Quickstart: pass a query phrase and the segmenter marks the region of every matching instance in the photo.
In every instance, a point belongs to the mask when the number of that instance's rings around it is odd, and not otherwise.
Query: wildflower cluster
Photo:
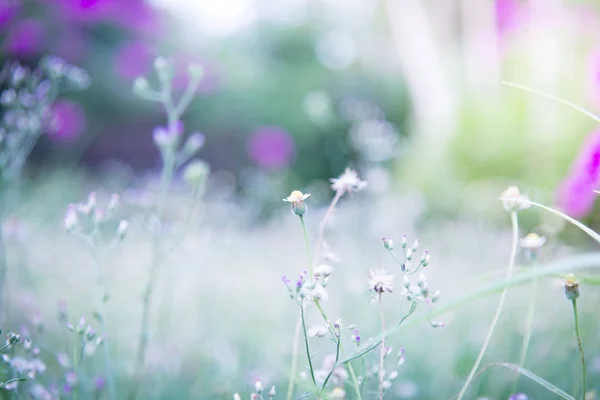
[[[431,256],[427,250],[424,251],[418,261],[417,266],[413,269],[412,265],[416,253],[419,247],[419,243],[418,239],[413,242],[412,246],[408,247],[407,244],[407,236],[402,234],[401,243],[401,248],[403,256],[402,260],[395,255],[394,248],[394,242],[392,238],[383,237],[382,239],[384,247],[400,265],[401,271],[409,274],[413,274],[419,271],[423,267],[427,267],[430,261]]]
[[[261,379],[257,378],[254,385],[254,392],[250,396],[250,400],[264,400],[263,393],[264,395],[264,388]],[[275,398],[276,394],[275,386],[272,386],[270,390],[265,394],[269,400],[273,400]],[[233,396],[233,400],[240,400],[243,398],[236,392]]]
[[[10,349],[10,354],[6,353],[2,354],[2,361],[9,372],[8,374],[11,379],[8,381],[0,383],[0,387],[6,390],[14,391],[18,390],[19,382],[27,380],[34,380],[39,374],[43,374],[47,368],[45,363],[39,358],[40,352],[39,348],[33,346],[31,339],[25,338],[21,335],[11,331],[6,337],[4,344],[0,349],[5,350]]]
[[[294,299],[304,307],[307,303],[307,301],[312,302],[318,301],[321,302],[326,302],[328,299],[328,294],[326,287],[329,281],[329,277],[333,271],[333,268],[327,265],[322,265],[314,269],[313,281],[308,276],[307,278],[308,271],[304,270],[302,272],[299,276],[294,285],[286,275],[282,276],[282,280],[285,286],[287,287],[290,298]]]
[[[8,63],[0,74],[0,83],[5,87],[0,94],[0,104],[3,116],[0,122],[0,165],[4,179],[16,179],[35,144],[43,132],[55,129],[52,110],[52,106],[61,91],[78,91],[86,89],[90,84],[91,80],[87,72],[80,68],[69,64],[57,57],[45,57],[40,62],[38,67],[32,70],[17,63]]]
[[[114,225],[116,214],[120,201],[119,195],[115,194],[111,195],[110,199],[106,207],[99,207],[96,192],[90,193],[86,202],[71,204],[68,208],[64,220],[64,227],[69,232],[88,241],[103,240],[104,230],[107,225]],[[128,227],[128,221],[124,220],[119,220],[115,230],[114,227],[108,237],[114,241],[118,241],[123,239],[127,233]]]
[[[406,360],[405,355],[405,348],[400,348],[396,353],[396,357],[390,357],[394,352],[391,347],[385,347],[383,352],[384,362],[387,366],[387,369],[385,368],[380,371],[380,366],[378,361],[370,363],[365,362],[364,374],[358,377],[359,385],[363,388],[369,385],[369,381],[373,378],[378,378],[381,374],[382,378],[382,388],[384,393],[392,387],[393,383],[398,377],[400,368],[404,365]],[[392,362],[389,358],[393,358]]]

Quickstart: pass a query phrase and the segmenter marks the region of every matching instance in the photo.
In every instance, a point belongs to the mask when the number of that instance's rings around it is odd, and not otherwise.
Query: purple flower
[[[584,216],[592,210],[596,194],[592,191],[597,188],[598,183],[600,179],[600,129],[590,134],[582,147],[580,152],[572,166],[567,177],[560,186],[557,195],[557,204],[569,215],[575,217],[580,217]]]
[[[85,113],[83,109],[79,104],[66,100],[60,100],[55,103],[52,108],[52,117],[48,129],[48,135],[53,139],[60,141],[70,141],[78,137],[85,128],[86,122]]]
[[[27,57],[35,54],[40,50],[44,43],[45,35],[44,27],[40,21],[36,19],[25,19],[14,25],[7,34],[4,44],[5,51],[14,56],[21,57]]]
[[[495,0],[495,4],[496,18],[497,28],[500,34],[503,34],[511,30],[518,24],[518,20],[520,7],[520,0]]]
[[[106,384],[106,381],[104,377],[102,376],[98,376],[94,378],[94,390],[97,391],[102,391],[104,388]]]
[[[0,2],[0,29],[1,29],[8,25],[18,14],[20,12],[21,6],[18,2],[6,1],[4,0]]]
[[[130,80],[140,76],[148,75],[151,70],[153,59],[152,53],[147,45],[141,42],[130,42],[123,45],[118,49],[114,59],[114,67],[117,74],[124,79]]]
[[[522,393],[517,393],[512,395],[511,395],[508,400],[528,400],[528,396],[526,394]]]
[[[279,170],[287,167],[292,162],[295,152],[293,139],[289,133],[277,127],[268,126],[260,128],[253,133],[250,138],[247,145],[247,149],[250,159],[262,167],[269,170]]]

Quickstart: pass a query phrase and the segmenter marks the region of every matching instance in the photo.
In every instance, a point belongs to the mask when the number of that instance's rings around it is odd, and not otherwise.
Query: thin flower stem
[[[112,365],[112,362],[109,349],[109,340],[107,340],[106,335],[104,305],[107,294],[100,270],[100,260],[97,247],[92,238],[87,238],[94,260],[93,265],[95,278],[100,289],[102,297],[97,307],[98,318],[100,327],[105,340],[103,344],[106,372],[109,396],[110,399],[116,399],[116,389]]]
[[[484,356],[493,334],[503,308],[508,288],[505,288],[501,294],[500,301],[486,337],[475,362],[471,370],[469,375],[457,397],[457,400],[461,400],[464,396]],[[507,272],[506,281],[511,278],[515,262],[518,240],[518,221],[517,212],[511,212],[512,236],[512,241],[511,252]]]
[[[349,372],[351,376],[358,400],[362,400],[361,392],[358,383],[354,370],[350,362],[347,362]],[[332,329],[334,329],[330,321],[324,311],[318,300],[315,300],[315,303],[321,314],[326,324]],[[340,341],[340,349],[345,358],[347,358],[347,354],[344,349],[344,348]]]
[[[379,368],[379,396],[380,400],[383,400],[383,371],[385,351],[385,336],[382,340],[381,345],[380,359]],[[382,301],[382,294],[380,291],[379,296],[379,304],[381,323],[381,328],[382,332],[385,332],[385,322]]]
[[[293,342],[292,357],[291,371],[288,383],[287,400],[292,400],[293,395],[294,391],[294,387],[296,376],[296,372],[298,360],[298,355],[299,339],[300,333],[302,326],[302,320],[300,317],[296,325]]]
[[[579,350],[581,358],[582,370],[582,400],[585,400],[586,396],[587,389],[586,382],[586,364],[580,335],[579,326],[579,322],[577,304],[577,300],[573,299],[572,301],[574,317],[575,328],[575,332],[577,340]]]
[[[326,226],[329,219],[333,213],[333,211],[339,200],[343,196],[343,191],[336,191],[336,192],[321,222],[319,229],[319,234],[315,249],[315,262],[318,262],[320,256],[321,250],[323,243]]]
[[[321,391],[324,391],[327,384],[330,378],[335,370],[338,366],[339,355],[340,351],[340,347],[341,341],[340,337],[336,337],[337,341],[336,342],[336,350],[335,361],[331,369],[323,383],[322,388],[321,386]]]
[[[532,333],[533,324],[535,313],[535,303],[537,295],[537,289],[540,280],[536,279],[532,282],[530,291],[531,295],[528,309],[525,321],[525,329],[521,349],[518,365],[519,367],[523,367],[525,362]],[[520,375],[518,374],[514,384],[511,393],[514,393],[516,389]]]
[[[311,283],[313,279],[313,270],[312,259],[310,250],[310,246],[307,232],[306,225],[304,220],[303,215],[299,215],[300,220],[302,225],[305,242],[308,259],[309,269],[309,275]]]
[[[302,304],[300,304],[301,314],[302,329],[304,334],[305,343],[305,347],[309,365],[311,377],[316,390],[318,395],[318,389],[315,378],[309,346],[308,338],[305,321],[304,312],[304,308]]]

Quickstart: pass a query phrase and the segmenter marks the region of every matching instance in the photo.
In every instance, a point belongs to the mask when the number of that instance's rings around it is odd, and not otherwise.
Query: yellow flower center
[[[290,200],[292,200],[294,202],[302,201],[303,195],[304,197],[303,193],[297,190],[294,190],[290,195]]]

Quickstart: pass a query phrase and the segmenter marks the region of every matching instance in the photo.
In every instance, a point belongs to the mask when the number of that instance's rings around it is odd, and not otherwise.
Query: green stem
[[[575,329],[576,336],[579,350],[581,358],[582,370],[582,400],[585,400],[587,391],[586,380],[586,364],[581,340],[580,335],[579,326],[579,322],[577,304],[577,300],[573,299],[572,301],[574,317]]]
[[[310,250],[310,246],[307,231],[306,226],[303,215],[300,215],[299,217],[302,225],[305,242],[308,259],[309,269],[309,273],[310,281],[312,284],[313,276],[313,272],[312,259]]]
[[[380,358],[379,371],[379,396],[380,400],[383,400],[383,371],[385,351],[385,338],[383,338],[381,344]],[[383,308],[382,301],[382,294],[380,291],[379,296],[379,305],[380,311],[381,327],[381,331],[385,333],[385,324]]]
[[[319,229],[319,235],[316,246],[315,251],[315,262],[318,262],[318,258],[319,259],[324,238],[325,230],[327,223],[333,212],[339,200],[343,196],[343,191],[336,191],[335,195],[331,202],[321,223]]]
[[[502,292],[498,306],[483,345],[473,366],[467,379],[457,397],[457,400],[461,400],[464,396],[484,356],[493,334],[503,308],[508,288],[505,288]],[[515,262],[518,240],[518,223],[517,212],[511,212],[512,234],[512,245],[506,280],[510,280]]]
[[[341,340],[338,336],[337,338],[336,347],[336,352],[335,361],[330,371],[327,376],[322,385],[321,391],[324,391],[329,380],[335,370],[338,366],[338,364],[340,349]]]
[[[298,351],[300,331],[302,327],[302,321],[299,317],[295,330],[293,343],[292,356],[292,362],[290,375],[288,385],[287,400],[292,400],[294,390],[294,386],[296,377],[296,372],[298,360]]]
[[[316,390],[318,395],[319,391],[316,383],[316,379],[315,379],[311,356],[309,346],[308,338],[305,321],[304,312],[304,308],[302,304],[300,304],[301,312],[301,316],[302,328],[304,335],[305,343],[305,347],[309,365],[311,377]]]
[[[523,367],[525,362],[532,333],[533,324],[535,313],[535,303],[537,295],[537,291],[539,280],[535,279],[532,283],[530,291],[531,295],[528,309],[525,321],[525,329],[523,338],[521,348],[518,365],[519,367]],[[520,375],[518,374],[513,387],[512,394],[516,390]]]
[[[347,362],[349,372],[351,376],[356,393],[359,400],[362,400],[361,392],[357,380],[354,370],[350,362]],[[315,300],[315,303],[321,314],[326,324],[330,326],[332,330],[333,328],[331,323],[320,304],[319,300]],[[344,348],[340,341],[340,349],[345,358],[347,358],[347,354],[344,349]]]

